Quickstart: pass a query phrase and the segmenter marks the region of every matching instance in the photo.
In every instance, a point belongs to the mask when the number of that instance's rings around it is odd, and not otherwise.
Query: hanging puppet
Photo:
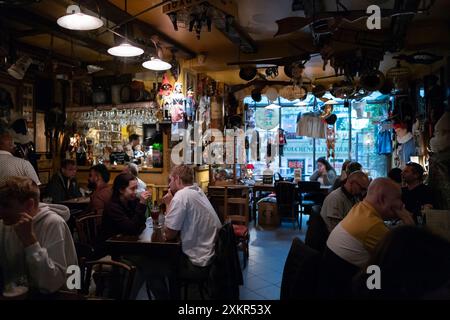
[[[332,113],[333,109],[333,105],[331,104],[325,104],[324,106],[323,113],[319,116],[326,124],[326,137],[327,155],[327,159],[331,158],[335,158],[335,143],[336,139],[335,130],[335,124],[337,120],[337,116],[336,115]]]
[[[393,125],[395,131],[396,137],[395,159],[394,157],[396,167],[403,169],[408,162],[410,161],[410,157],[416,154],[416,148],[414,139],[412,133],[408,129],[408,125],[404,122],[400,122]]]
[[[187,95],[185,101],[185,108],[187,121],[189,122],[193,120],[195,115],[196,107],[196,103],[193,89],[194,88],[190,87],[187,90]]]
[[[164,74],[163,77],[162,82],[159,93],[161,100],[161,108],[163,111],[164,116],[164,120],[170,120],[171,115],[170,112],[171,107],[172,103],[172,85],[170,84],[166,74]]]
[[[172,123],[180,123],[184,121],[185,111],[185,97],[182,92],[182,84],[178,82],[176,82],[174,86],[174,90],[172,93],[171,101],[172,101],[171,111]]]
[[[285,132],[285,130],[281,128],[279,128],[278,131],[278,138],[279,154],[280,156],[284,156],[284,145],[288,144],[287,143]]]

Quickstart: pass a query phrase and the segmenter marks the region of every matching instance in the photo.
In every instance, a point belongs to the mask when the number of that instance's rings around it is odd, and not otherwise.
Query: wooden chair
[[[305,194],[313,195],[313,196],[321,194],[320,187],[320,182],[312,181],[299,181],[298,184],[298,191],[300,206],[300,220],[299,224],[300,230],[302,225],[302,214],[310,214],[312,211],[312,206],[319,205],[318,201],[305,199]]]
[[[89,245],[93,247],[95,246],[97,239],[99,235],[102,218],[102,214],[89,213],[80,217],[76,219],[76,227],[78,238],[78,240],[80,243]]]
[[[129,300],[136,271],[136,267],[125,263],[114,261],[98,260],[96,261],[85,262],[82,268],[82,293],[90,299],[95,298],[102,298],[118,300]],[[95,291],[90,294],[90,289],[93,278],[95,285]]]
[[[293,226],[295,226],[296,222],[301,230],[301,226],[298,221],[298,217],[299,209],[298,211],[299,204],[298,197],[295,190],[295,184],[285,181],[280,181],[275,183],[275,190],[277,202],[277,206],[279,217],[287,219],[292,220]]]
[[[244,257],[244,268],[245,268],[249,255],[249,249],[250,235],[248,226],[249,220],[249,191],[247,186],[226,186],[224,192],[224,208],[225,222],[231,222],[239,249],[243,251]],[[240,208],[235,212],[236,207]]]

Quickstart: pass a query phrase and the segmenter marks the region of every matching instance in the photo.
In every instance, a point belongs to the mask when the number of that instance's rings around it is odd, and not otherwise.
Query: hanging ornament
[[[335,159],[335,126],[334,124],[332,125],[327,125],[327,136],[326,140],[327,152],[327,160],[331,158]]]

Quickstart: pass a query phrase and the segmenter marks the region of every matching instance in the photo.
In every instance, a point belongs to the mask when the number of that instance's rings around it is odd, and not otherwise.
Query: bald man
[[[347,214],[356,203],[366,194],[369,183],[369,178],[363,171],[355,171],[350,174],[343,185],[330,193],[325,199],[320,213],[326,225],[329,232],[331,232],[336,226]]]
[[[333,230],[328,238],[319,279],[319,292],[321,296],[326,298],[349,297],[351,292],[351,279],[367,262],[375,247],[384,237],[388,232],[388,228],[384,225],[384,220],[391,220],[400,218],[405,224],[414,225],[412,215],[405,209],[401,199],[401,191],[400,186],[388,178],[376,178],[369,186],[366,198],[354,206],[345,217]]]

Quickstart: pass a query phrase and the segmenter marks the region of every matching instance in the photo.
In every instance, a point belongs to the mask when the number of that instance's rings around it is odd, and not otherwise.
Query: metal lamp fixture
[[[172,68],[172,65],[169,63],[164,61],[159,57],[162,57],[162,50],[158,45],[158,37],[154,37],[151,39],[155,47],[156,57],[152,57],[148,60],[142,63],[142,66],[147,69],[155,71],[163,71],[168,70]]]
[[[125,42],[124,42],[118,46],[113,47],[109,49],[108,48],[108,53],[114,56],[121,57],[133,57],[141,55],[144,53],[144,50],[138,47],[132,45],[127,41],[128,35],[128,26],[129,25],[125,24]],[[125,0],[125,11],[127,14],[127,0]]]
[[[172,68],[172,65],[158,58],[156,58],[152,57],[151,59],[142,63],[142,66],[147,69],[155,71],[163,71],[168,70]]]
[[[78,30],[83,31],[94,30],[99,28],[103,26],[103,21],[96,17],[82,13],[80,7],[77,5],[69,5],[66,11],[67,15],[65,15],[57,19],[57,24],[62,27],[71,30]]]
[[[125,42],[117,46],[113,47],[107,50],[110,55],[121,57],[132,57],[142,55],[144,52],[144,50],[138,47],[136,47],[126,42]]]

